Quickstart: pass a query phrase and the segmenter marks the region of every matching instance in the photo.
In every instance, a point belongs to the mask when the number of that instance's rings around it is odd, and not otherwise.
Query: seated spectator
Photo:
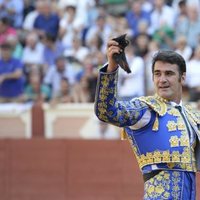
[[[101,38],[102,43],[101,48],[102,51],[104,51],[106,47],[106,43],[111,36],[112,32],[112,28],[111,26],[108,22],[108,16],[100,15],[99,15],[96,20],[96,23],[94,25],[90,26],[86,34],[85,39],[86,44],[90,43],[91,42],[89,41],[95,37],[97,37]]]
[[[36,1],[36,2],[32,0],[22,0],[24,1],[23,16],[23,21],[24,19],[28,14],[34,10],[35,10],[35,5],[37,2],[37,0]]]
[[[77,60],[82,63],[86,57],[89,53],[89,49],[86,47],[82,46],[81,39],[79,37],[75,36],[73,38],[72,48],[67,49],[64,51],[64,55],[67,57],[72,57],[76,59]]]
[[[71,4],[66,2],[63,6],[64,6],[64,11],[63,16],[60,21],[59,28],[59,36],[62,42],[65,47],[65,48],[69,49],[72,47],[72,43],[74,35],[80,34],[83,28],[83,22],[80,20],[83,18],[77,18],[77,14],[76,9],[77,9],[75,4]]]
[[[45,71],[55,63],[56,58],[63,55],[64,51],[64,47],[60,41],[58,41],[56,37],[50,34],[45,34],[44,38],[43,39],[44,49],[43,56],[45,67]]]
[[[24,19],[23,24],[22,26],[24,31],[27,32],[32,31],[34,28],[34,24],[35,20],[39,14],[40,12],[41,7],[42,9],[42,4],[43,4],[41,0],[37,0],[35,3],[35,9],[31,11],[28,13],[27,14]]]
[[[72,68],[70,68],[70,65],[66,62],[66,58],[63,56],[58,56],[60,57],[56,58],[55,65],[51,66],[53,67],[48,68],[46,73],[44,77],[44,84],[46,84],[50,86],[52,91],[52,98],[56,97],[61,89],[61,81],[63,78],[67,78],[69,81],[70,87],[73,87],[73,85],[75,82],[75,77],[74,72]]]
[[[133,43],[135,46],[135,55],[139,56],[143,58],[145,58],[145,57],[148,53],[148,47],[150,40],[150,38],[148,34],[144,33],[140,33],[137,35],[138,36],[134,38],[134,42]]]
[[[13,55],[12,53],[13,58],[20,59],[22,58],[23,52],[23,47],[21,43],[20,44],[19,39],[17,35],[9,35],[7,38],[7,42],[11,45],[13,50]]]
[[[24,99],[25,101],[38,102],[45,102],[49,100],[51,96],[51,91],[49,87],[41,82],[41,78],[40,73],[34,73],[34,70],[33,72],[29,74],[29,82],[25,88],[24,95]]]
[[[53,36],[56,37],[57,37],[59,26],[59,16],[51,11],[51,1],[47,0],[43,0],[39,12],[40,12],[36,18],[34,22],[34,28],[41,37],[48,33]]]
[[[174,32],[173,28],[172,28],[168,25],[165,23],[163,23],[153,34],[152,36],[153,40],[157,41],[162,49],[166,48],[167,49],[174,49]]]
[[[1,49],[0,68],[0,102],[6,102],[21,101],[24,87],[23,70],[23,66],[20,60],[16,59],[12,57],[12,49],[11,45],[7,43],[3,43],[0,47]]]
[[[85,103],[90,102],[90,97],[89,84],[88,80],[86,76],[82,76],[80,82],[75,84],[73,90],[73,92],[74,102],[79,103]]]
[[[70,86],[69,82],[67,78],[62,78],[60,83],[61,85],[60,84],[60,89],[57,94],[57,95],[53,97],[50,103],[53,106],[60,103],[70,103],[74,101],[73,98],[71,89],[73,89]]]
[[[145,71],[144,60],[140,57],[135,55],[134,49],[133,46],[129,46],[127,49],[126,56],[127,54],[127,61],[129,64],[132,72],[131,74],[127,74],[125,71],[120,68],[119,69],[119,82],[118,84],[119,98],[123,98],[124,99],[129,100],[135,97],[142,96],[145,94],[145,84],[144,86],[145,81],[144,79]],[[136,84],[133,83],[137,83],[137,86]]]
[[[185,60],[185,61],[189,61],[192,55],[193,51],[191,47],[187,44],[187,40],[185,36],[184,35],[180,35],[176,42],[176,47],[175,51],[181,55],[182,55]]]
[[[164,31],[170,30],[172,30],[174,29],[175,21],[175,11],[172,7],[168,6],[164,0],[154,0],[154,7],[152,12],[151,15],[150,23],[149,32],[151,35],[155,33],[155,31],[162,30],[163,28],[168,29]],[[165,28],[166,27],[168,28]]]
[[[22,58],[22,62],[24,63],[25,67],[25,72],[28,74],[31,70],[32,66],[33,66],[37,65],[39,68],[43,68],[44,62],[43,58],[44,48],[43,44],[39,41],[39,38],[37,34],[33,32],[32,32],[28,34],[25,39],[25,44],[23,53]]]
[[[139,29],[138,31],[139,23],[142,21],[146,21],[146,22],[149,26],[150,22],[150,12],[144,11],[142,7],[142,5],[140,1],[136,0],[137,1],[133,1],[131,5],[131,10],[127,12],[126,17],[127,23],[128,21],[128,26],[130,27],[132,31],[132,34],[135,38],[139,33]]]
[[[6,42],[6,38],[11,35],[15,35],[17,34],[15,29],[10,25],[10,21],[7,17],[3,17],[1,18],[0,19],[0,45],[5,42]]]
[[[1,17],[8,16],[11,21],[13,26],[16,28],[21,28],[23,19],[23,15],[24,1],[22,0],[0,0],[0,15]]]
[[[197,46],[195,49],[194,55],[190,61],[188,62],[187,66],[187,70],[186,83],[188,87],[189,91],[189,100],[192,101],[198,101],[200,97],[200,63],[200,46]]]

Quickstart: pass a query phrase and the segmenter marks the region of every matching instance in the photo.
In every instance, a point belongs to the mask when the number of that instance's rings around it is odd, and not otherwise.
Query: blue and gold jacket
[[[117,98],[117,71],[110,73],[104,72],[105,67],[100,70],[100,74],[98,80],[95,103],[95,112],[98,118],[103,121],[123,128],[126,136],[130,142],[140,168],[143,173],[145,173],[155,169],[167,169],[176,170],[193,171],[195,172],[200,170],[200,147],[199,143],[200,137],[200,113],[196,112],[189,106],[185,106],[185,113],[196,139],[191,141],[186,125],[179,111],[166,100],[157,95],[153,96],[142,97],[136,98],[130,101],[119,101]],[[146,120],[142,120],[147,112],[150,116],[148,123],[141,125]]]

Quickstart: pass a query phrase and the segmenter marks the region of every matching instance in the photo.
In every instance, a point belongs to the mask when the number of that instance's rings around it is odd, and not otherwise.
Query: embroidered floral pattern
[[[115,73],[111,74],[101,74],[100,79],[99,86],[99,90],[97,90],[97,96],[98,94],[97,100],[95,105],[96,107],[96,113],[99,119],[103,121],[108,122],[120,127],[124,126],[128,126],[132,125],[137,122],[142,115],[142,114],[141,110],[146,109],[147,109],[147,105],[143,102],[142,102],[137,99],[134,100],[136,101],[126,102],[122,101],[118,101],[116,97],[116,83],[117,75],[118,74]]]
[[[161,171],[160,173],[152,178],[145,182],[144,191],[145,189],[144,200],[166,200],[171,199],[176,200],[180,200],[181,196],[181,191],[182,183],[181,172],[175,171]]]

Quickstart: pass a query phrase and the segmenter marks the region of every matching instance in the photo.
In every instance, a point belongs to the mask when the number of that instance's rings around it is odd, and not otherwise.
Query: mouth
[[[161,90],[165,90],[169,88],[169,86],[160,86],[159,89]]]

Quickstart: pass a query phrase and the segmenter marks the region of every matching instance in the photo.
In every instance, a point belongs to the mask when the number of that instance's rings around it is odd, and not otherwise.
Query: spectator
[[[11,21],[13,26],[16,28],[21,28],[23,19],[23,18],[24,0],[0,0],[0,16],[3,17],[7,16]]]
[[[195,50],[193,58],[188,62],[187,72],[186,83],[189,89],[189,100],[192,101],[198,101],[200,96],[200,63],[200,46],[197,46]]]
[[[57,37],[59,26],[59,16],[51,11],[51,1],[47,0],[43,0],[39,12],[40,12],[36,18],[34,22],[34,28],[41,37],[48,33],[49,34],[55,37]]]
[[[75,36],[74,35],[73,40],[72,46],[71,48],[67,48],[64,52],[64,55],[67,57],[72,57],[76,59],[77,60],[82,63],[86,57],[89,53],[89,49],[86,47],[82,46],[81,39],[79,37]]]
[[[35,10],[35,2],[32,0],[22,0],[24,1],[23,16],[23,21],[24,19],[28,14],[34,10]],[[37,3],[37,0],[36,1]]]
[[[161,27],[165,26],[173,29],[174,28],[175,12],[172,8],[166,5],[164,0],[154,0],[154,8],[151,14],[151,21],[149,32],[151,35],[155,33],[155,31],[159,30]]]
[[[49,85],[52,91],[52,98],[57,97],[61,89],[61,81],[63,78],[67,78],[69,81],[70,87],[73,87],[73,85],[75,82],[75,77],[73,69],[71,69],[69,65],[66,61],[66,58],[63,56],[58,56],[60,57],[56,58],[55,65],[51,66],[53,67],[48,68],[46,73],[44,77],[44,84],[45,84]]]
[[[163,23],[152,35],[152,39],[158,42],[160,46],[160,48],[165,49],[174,49],[174,32],[173,28],[172,28],[168,25],[165,23]]]
[[[154,88],[154,86],[152,80],[152,76],[150,75],[152,72],[151,66],[152,64],[152,58],[154,55],[154,54],[158,52],[160,48],[158,43],[156,41],[152,40],[149,43],[148,48],[148,52],[146,56],[144,61],[145,63],[145,90],[146,88],[145,94],[148,95],[153,95],[155,93]]]
[[[189,5],[187,8],[188,19],[186,29],[186,35],[188,46],[189,44],[192,48],[196,48],[198,45],[200,41],[200,22],[199,7],[196,6],[198,5],[193,4],[195,5]]]
[[[104,51],[106,47],[106,43],[110,37],[112,33],[112,29],[110,25],[107,21],[107,16],[100,15],[96,20],[96,21],[95,25],[92,25],[89,29],[86,35],[86,43],[87,45],[90,41],[91,40],[95,37],[95,38],[98,37],[102,40],[102,44],[101,49],[102,50]]]
[[[59,41],[58,41],[56,37],[52,35],[47,33],[44,37],[43,40],[44,47],[43,56],[45,67],[45,71],[54,64],[57,57],[62,56],[64,52],[64,48],[63,44]]]
[[[39,14],[39,13],[43,12],[41,11],[43,4],[42,0],[37,0],[35,4],[35,9],[28,13],[25,17],[23,22],[23,26],[22,26],[25,32],[28,32],[33,30],[34,28],[34,24],[35,20]]]
[[[65,3],[64,6],[64,14],[61,20],[60,19],[59,30],[59,36],[64,46],[67,50],[71,48],[73,45],[72,43],[74,35],[76,35],[79,37],[81,37],[81,33],[84,27],[80,17],[79,19],[77,16],[77,9],[76,4],[71,4]]]
[[[41,77],[40,73],[35,73],[33,70],[29,75],[29,82],[25,88],[24,95],[24,99],[25,101],[34,102],[48,102],[46,101],[50,100],[51,95],[51,91],[49,87],[41,82]]]
[[[132,72],[131,74],[127,74],[124,70],[120,69],[119,70],[119,82],[118,86],[119,96],[120,98],[131,99],[135,97],[141,96],[144,95],[145,91],[144,84],[145,83],[144,78],[144,62],[141,57],[135,55],[135,54],[134,50],[132,46],[129,46],[127,49],[126,56],[127,54],[127,61],[129,64]],[[133,86],[134,84],[132,83],[137,83],[137,85]]]
[[[23,52],[23,47],[21,43],[20,44],[19,39],[17,35],[9,35],[6,40],[12,47],[13,51],[13,55],[12,53],[13,58],[20,59],[22,58]]]
[[[38,66],[38,68],[42,68],[43,70],[44,61],[43,57],[44,51],[44,47],[42,43],[40,41],[38,35],[34,32],[32,32],[26,36],[24,49],[22,57],[22,62],[24,63],[25,67],[25,72],[28,74],[31,70],[32,66]]]
[[[82,76],[79,83],[77,83],[74,85],[73,92],[74,102],[79,103],[85,103],[90,102],[90,97],[89,84],[88,80],[86,76]]]
[[[12,58],[12,49],[11,45],[7,43],[3,43],[2,45],[1,43],[1,50],[0,69],[0,102],[12,102],[21,101],[24,87],[23,70],[23,66],[19,59]]]
[[[0,19],[0,45],[5,42],[6,42],[6,38],[11,35],[15,35],[17,34],[15,29],[10,25],[10,21],[7,17],[3,17],[1,18]]]
[[[139,33],[136,38],[135,38],[133,43],[135,46],[135,55],[139,56],[140,57],[145,58],[146,54],[147,56],[148,51],[148,47],[150,40],[150,36],[148,34],[144,33]]]
[[[146,21],[149,26],[150,22],[150,13],[146,11],[142,10],[142,5],[140,1],[136,0],[137,1],[133,1],[131,5],[131,10],[127,12],[126,17],[128,24],[132,31],[132,35],[135,37],[137,36],[139,32],[138,27],[139,23],[142,21]]]
[[[187,39],[184,35],[180,35],[176,42],[176,47],[175,51],[180,54],[182,55],[185,60],[185,61],[189,61],[192,55],[193,51],[191,47],[187,44]]]
[[[72,93],[72,92],[69,82],[67,78],[62,78],[60,83],[61,85],[60,84],[60,89],[57,94],[57,95],[52,98],[50,104],[53,106],[60,103],[72,103],[74,100]]]

